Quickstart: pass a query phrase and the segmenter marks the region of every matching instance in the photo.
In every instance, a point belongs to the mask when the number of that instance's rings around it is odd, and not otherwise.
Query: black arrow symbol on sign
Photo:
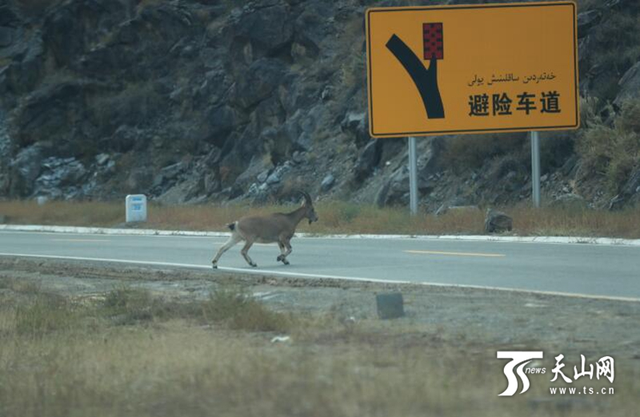
[[[386,46],[400,62],[411,77],[421,96],[428,119],[439,119],[445,117],[443,105],[437,82],[437,58],[431,57],[429,69],[425,68],[421,61],[414,53],[399,37],[393,34],[387,43]]]

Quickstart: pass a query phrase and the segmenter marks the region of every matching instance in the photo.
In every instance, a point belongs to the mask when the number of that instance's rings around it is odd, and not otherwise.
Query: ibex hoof
[[[252,263],[249,264],[250,266],[255,268],[256,266],[257,268],[257,264],[252,262]]]
[[[218,268],[217,263],[212,263],[212,269],[216,269]]]
[[[284,261],[284,259],[283,255],[279,255],[277,258],[277,261]]]
[[[291,263],[285,259],[283,261],[284,265],[288,265]]]

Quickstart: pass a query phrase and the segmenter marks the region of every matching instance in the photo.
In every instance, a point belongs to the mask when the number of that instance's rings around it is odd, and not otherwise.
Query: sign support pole
[[[533,204],[535,208],[539,208],[541,200],[540,193],[540,148],[539,133],[536,131],[532,131],[531,134],[531,162],[532,168],[532,194]]]
[[[417,172],[417,158],[416,137],[408,137],[408,147],[409,169],[410,200],[410,212],[413,216],[417,215],[418,209],[418,195]]]

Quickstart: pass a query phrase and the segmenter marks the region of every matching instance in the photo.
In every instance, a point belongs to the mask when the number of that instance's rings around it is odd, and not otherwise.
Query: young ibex
[[[213,268],[217,268],[217,263],[220,257],[229,249],[240,241],[246,241],[241,253],[250,266],[255,267],[258,265],[248,256],[248,251],[254,243],[270,243],[277,242],[282,253],[276,258],[287,266],[289,262],[286,258],[292,251],[290,241],[294,234],[297,226],[303,218],[307,218],[310,224],[318,219],[314,209],[312,200],[309,194],[305,192],[300,192],[304,198],[301,208],[289,213],[277,213],[265,216],[256,216],[244,217],[228,226],[232,233],[230,238],[220,249],[212,261]]]

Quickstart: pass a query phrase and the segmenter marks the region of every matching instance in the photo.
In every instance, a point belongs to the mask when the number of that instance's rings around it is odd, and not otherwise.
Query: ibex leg
[[[239,241],[243,239],[238,235],[234,233],[230,238],[219,250],[215,257],[213,258],[212,263],[213,268],[217,268],[217,263],[220,257],[228,250],[239,242]]]
[[[253,262],[251,258],[249,257],[248,252],[251,247],[253,243],[254,242],[247,241],[244,246],[241,252],[242,255],[249,265],[253,267],[257,267],[257,264]]]

